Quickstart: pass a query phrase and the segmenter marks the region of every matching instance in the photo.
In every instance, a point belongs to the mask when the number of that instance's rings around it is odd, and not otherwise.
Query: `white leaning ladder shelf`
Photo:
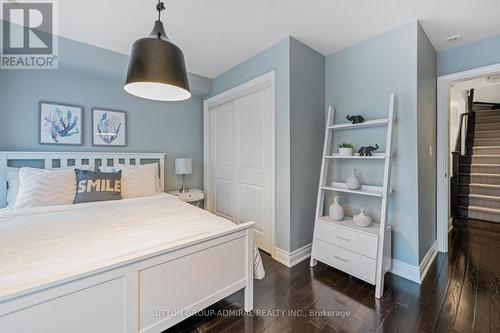
[[[381,298],[384,290],[384,276],[391,266],[391,228],[387,223],[387,202],[390,191],[390,173],[392,133],[394,123],[395,101],[395,94],[391,93],[390,97],[388,119],[369,120],[359,124],[334,124],[335,109],[330,106],[328,112],[325,134],[325,138],[318,193],[311,260],[311,267],[319,261],[375,285],[375,298]],[[328,191],[375,197],[381,200],[380,223],[374,223],[370,226],[365,228],[355,225],[350,217],[346,216],[342,221],[334,221],[324,211],[325,195]],[[358,190],[350,190],[345,183],[335,182],[328,184],[329,176],[330,162],[336,159],[344,159],[346,158],[365,160],[384,160],[384,168],[383,183],[381,187],[364,185]],[[382,153],[375,153],[371,156],[360,156],[356,153],[352,156],[341,156],[332,152],[333,132],[338,130],[359,129],[376,126],[387,126],[386,152]]]

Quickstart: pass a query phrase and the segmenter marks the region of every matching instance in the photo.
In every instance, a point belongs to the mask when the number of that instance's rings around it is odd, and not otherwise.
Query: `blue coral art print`
[[[121,111],[94,109],[93,112],[93,145],[119,146],[126,146],[126,114]]]
[[[44,144],[77,145],[82,145],[82,118],[83,108],[76,106],[40,102],[40,143]]]

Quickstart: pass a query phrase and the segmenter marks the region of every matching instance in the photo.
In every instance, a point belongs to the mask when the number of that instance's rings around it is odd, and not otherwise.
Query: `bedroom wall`
[[[325,93],[325,59],[323,55],[297,40],[290,37],[290,154],[291,166],[290,177],[291,181],[290,188],[290,250],[293,251],[312,243],[318,186],[324,137],[325,115],[324,99]]]
[[[411,265],[419,265],[418,222],[418,197],[417,140],[417,22],[412,22],[330,55],[326,59],[325,106],[332,105],[336,107],[336,122],[344,122],[348,114],[362,114],[367,119],[387,118],[390,93],[395,92],[397,97],[396,112],[397,123],[394,129],[393,145],[395,156],[393,160],[391,177],[393,193],[389,200],[388,219],[393,228],[393,258]],[[336,180],[345,180],[355,167],[359,169],[362,182],[368,185],[382,185],[383,162],[372,162],[368,161],[354,162],[345,160],[338,163],[334,176]],[[352,143],[357,147],[378,144],[381,152],[385,150],[386,128],[368,128],[351,131],[342,131],[339,135],[335,135],[335,144],[346,142]],[[355,209],[346,209],[348,213],[357,213],[362,208],[378,220],[380,209],[380,200],[351,195],[342,195],[341,200]],[[333,200],[330,195],[328,204]]]
[[[276,213],[275,217],[276,223],[276,241],[279,248],[286,251],[290,251],[290,111],[290,59],[289,55],[290,43],[291,38],[287,37],[267,49],[213,79],[213,96],[259,76],[273,70],[275,71],[276,134]]]
[[[437,58],[437,75],[439,76],[467,70],[484,66],[500,63],[500,35],[498,35],[458,47],[443,51],[438,53]]]
[[[417,92],[417,122],[418,172],[419,238],[419,258],[420,262],[435,242],[437,225],[436,220],[436,186],[437,182],[436,145],[437,116],[436,105],[436,52],[429,39],[420,25],[418,23],[417,38],[417,73],[418,77]]]
[[[190,74],[189,77],[194,96],[187,101],[175,103],[147,101],[128,94],[122,89],[129,56],[64,38],[59,38],[59,53],[60,65],[58,70],[0,70],[0,150],[59,151],[114,151],[137,152],[167,152],[166,182],[168,190],[180,187],[181,179],[174,174],[174,159],[183,156],[193,158],[193,175],[187,178],[190,186],[197,187],[203,186],[203,115],[203,97],[211,92],[211,80],[200,76]],[[50,101],[80,105],[84,107],[84,146],[39,145],[39,101]],[[107,108],[127,111],[128,147],[92,147],[91,142],[91,107]]]

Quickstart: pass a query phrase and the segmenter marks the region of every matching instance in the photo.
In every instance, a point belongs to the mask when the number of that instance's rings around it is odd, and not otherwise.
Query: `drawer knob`
[[[348,260],[339,256],[335,255],[334,254],[334,258],[335,258],[344,262],[348,262]]]
[[[340,236],[335,236],[339,239],[345,241],[350,241],[351,239]]]

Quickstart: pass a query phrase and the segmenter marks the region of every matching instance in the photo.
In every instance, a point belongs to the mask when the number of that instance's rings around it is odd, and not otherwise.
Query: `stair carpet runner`
[[[475,125],[474,129],[472,155],[460,157],[467,163],[460,163],[459,192],[461,197],[459,203],[460,210],[467,214],[470,219],[476,219],[500,223],[500,110],[494,110],[480,106],[474,106],[475,116]]]

